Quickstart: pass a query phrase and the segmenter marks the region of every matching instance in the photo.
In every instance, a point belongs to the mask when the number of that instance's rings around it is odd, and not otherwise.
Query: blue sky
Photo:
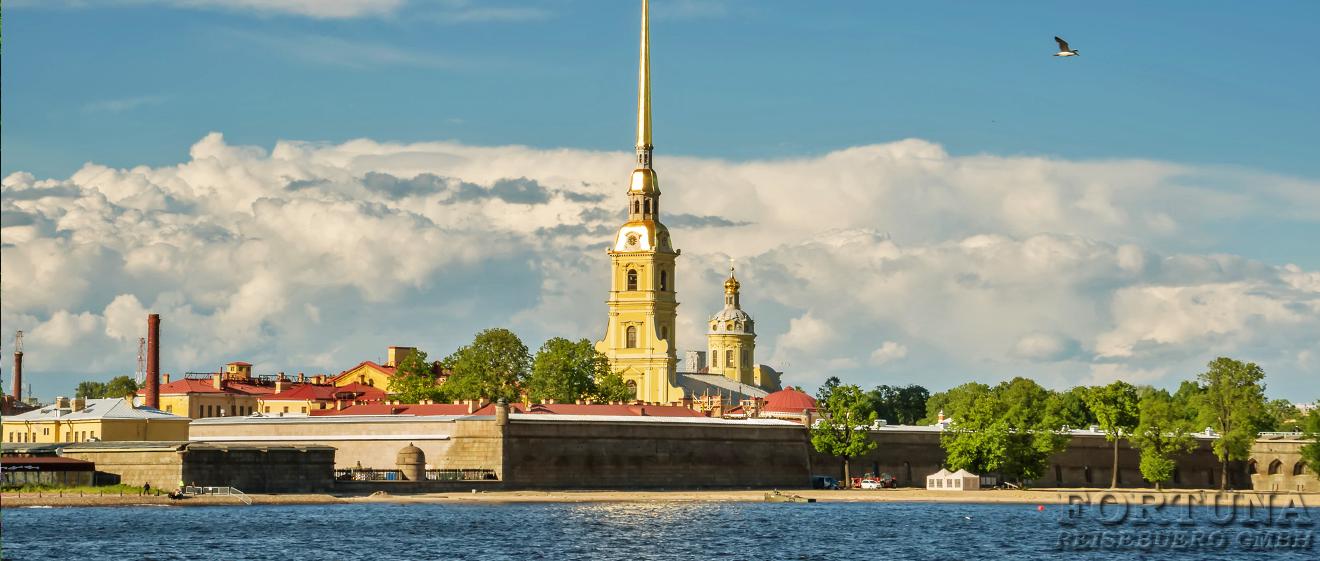
[[[1320,14],[1315,2],[1215,2],[1015,3],[1005,6],[974,2],[805,2],[732,0],[655,0],[652,36],[657,164],[698,187],[702,170],[746,170],[828,160],[830,154],[913,139],[938,147],[959,168],[981,156],[1026,166],[1001,180],[1026,185],[1040,178],[1035,162],[1069,167],[1070,186],[1085,184],[1091,165],[1115,193],[1138,183],[1154,190],[1127,200],[1113,216],[1149,214],[1147,225],[1082,228],[940,207],[912,211],[922,224],[882,219],[848,222],[845,227],[871,228],[909,249],[998,234],[1023,243],[1037,235],[1067,235],[1119,247],[1131,243],[1165,259],[1223,254],[1277,268],[1320,269],[1320,214],[1313,212],[1320,169],[1320,115],[1314,99],[1320,80],[1306,43]],[[226,147],[257,146],[271,152],[281,140],[334,148],[357,138],[392,146],[443,141],[466,147],[523,147],[546,158],[566,149],[590,161],[594,154],[628,150],[633,136],[638,2],[607,1],[206,0],[34,1],[9,1],[0,175],[89,184],[72,176],[88,162],[117,169],[170,169],[196,159],[200,139],[218,131]],[[871,350],[905,348],[902,361],[880,360],[906,380],[934,371],[977,377],[915,328],[879,319],[862,327],[893,338],[797,359],[813,382],[834,369],[872,381]],[[1085,349],[1066,367],[1035,357],[1040,376],[1058,376],[1057,385],[1079,382],[1115,360],[1100,341],[1123,330],[1116,305],[1129,293],[1116,289],[1088,300],[1099,312],[1092,327],[1062,327],[1041,318],[1023,322],[1021,345],[1034,341]],[[1271,358],[1304,391],[1317,336],[1255,334],[1239,340],[1227,326],[1170,355],[1155,355],[1126,366],[1148,373],[1207,361],[1215,352],[1254,352],[1293,359]],[[97,298],[51,292],[52,304],[19,303],[6,281],[6,327],[51,325],[59,311],[108,318],[113,297],[129,294],[151,308],[165,292],[120,287]],[[766,297],[763,305],[782,327],[761,337],[768,349],[809,347],[811,325],[848,302],[822,300],[813,307]],[[824,229],[802,226],[796,240],[755,234],[704,234],[708,267],[730,255],[767,262]],[[525,176],[553,190],[570,173],[541,177],[493,155],[481,170],[395,163],[399,177],[441,172],[478,184]],[[289,355],[296,329],[256,317],[256,330],[288,343],[238,343],[191,355],[208,361],[235,354]],[[383,301],[395,306],[455,305],[438,293],[453,280],[413,279]],[[694,217],[737,214],[739,207],[716,213],[702,199],[726,197],[738,187],[714,182],[676,206]],[[524,272],[510,287],[546,286],[553,273],[496,259],[471,269]],[[539,319],[535,301],[500,312],[505,322],[529,322],[529,340],[559,333]],[[1280,320],[1279,333],[1314,327],[1314,294],[1286,304],[1302,310],[1299,320]],[[229,310],[201,292],[171,297],[204,315]],[[436,347],[455,347],[477,323],[458,322]],[[1054,59],[1054,34],[1069,40],[1082,57]],[[592,309],[570,334],[598,338]],[[329,182],[361,178],[366,168],[352,165],[343,177],[305,173]],[[41,213],[10,192],[9,212]],[[1141,176],[1142,161],[1183,171]],[[1000,363],[982,377],[1002,376],[1016,367]],[[365,350],[347,343],[334,361]],[[1109,277],[1084,280],[1087,290],[1113,281]],[[129,255],[123,244],[106,242],[107,252]],[[1169,195],[1182,187],[1194,188],[1194,199]],[[106,367],[66,368],[75,377]],[[1243,326],[1270,322],[1248,313]],[[879,209],[906,196],[877,199]],[[361,306],[383,302],[368,295]]]

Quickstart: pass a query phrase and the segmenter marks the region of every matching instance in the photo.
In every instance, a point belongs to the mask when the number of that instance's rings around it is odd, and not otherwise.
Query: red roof
[[[159,395],[176,394],[202,393],[211,394],[226,394],[264,396],[275,393],[275,387],[237,382],[232,379],[226,379],[222,389],[215,389],[212,379],[183,379],[172,381],[159,387]],[[137,395],[147,395],[144,388],[137,391]]]
[[[701,413],[685,407],[677,406],[585,404],[533,404],[529,407],[519,403],[510,404],[511,412],[520,413],[555,415],[633,416],[680,417],[705,417]],[[444,415],[469,415],[468,406],[461,404],[401,404],[397,405],[379,404],[352,405],[342,410],[312,410],[312,416],[359,415],[388,415],[403,414],[417,416]],[[473,415],[495,415],[495,404],[490,404],[477,410]]]
[[[0,461],[6,472],[32,471],[94,471],[94,462],[62,457],[24,457],[4,456]]]
[[[244,362],[232,362],[227,364],[227,366],[235,365],[240,366],[252,366],[252,364]]]
[[[765,404],[762,410],[769,412],[794,413],[800,414],[804,409],[813,412],[817,411],[816,400],[807,394],[790,387],[770,394],[765,399]]]
[[[355,399],[377,400],[385,398],[385,392],[373,387],[354,383],[340,387],[321,385],[304,384],[285,391],[270,395],[263,398],[269,400],[301,400],[324,401],[335,401],[336,395],[345,393],[362,394]]]

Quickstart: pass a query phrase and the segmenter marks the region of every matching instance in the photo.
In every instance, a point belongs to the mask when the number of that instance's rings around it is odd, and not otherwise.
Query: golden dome
[[[636,169],[631,176],[630,187],[630,192],[640,192],[647,193],[658,192],[658,180],[656,172],[652,169]]]
[[[735,293],[739,291],[740,285],[739,281],[733,276],[733,270],[731,267],[730,272],[730,277],[724,284],[727,293]]]

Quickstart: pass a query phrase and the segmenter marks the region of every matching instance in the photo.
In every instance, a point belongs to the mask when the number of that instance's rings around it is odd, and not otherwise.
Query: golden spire
[[[648,0],[643,0],[642,13],[639,70],[638,114],[637,118],[638,132],[636,149],[640,150],[652,148],[651,115],[651,99],[649,53],[649,37]]]

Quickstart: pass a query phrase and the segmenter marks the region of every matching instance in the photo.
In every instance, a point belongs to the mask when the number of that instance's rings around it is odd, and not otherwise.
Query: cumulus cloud
[[[951,157],[929,141],[908,140],[792,160],[738,162],[662,156],[656,162],[665,188],[663,216],[681,253],[675,284],[680,296],[679,349],[704,349],[704,319],[719,308],[730,257],[737,259],[745,309],[756,315],[761,359],[785,371],[786,383],[810,385],[833,373],[858,384],[921,383],[936,390],[969,380],[992,381],[1026,374],[1054,387],[1116,379],[1174,385],[1220,354],[1264,363],[1274,392],[1311,387],[1320,341],[1320,272],[1196,250],[1215,217],[1320,217],[1320,185],[1300,179],[1144,161],[1071,162],[1039,158]],[[0,202],[3,226],[3,330],[24,329],[37,392],[54,395],[83,379],[131,372],[146,312],[163,314],[166,371],[205,370],[238,359],[265,371],[332,372],[380,355],[388,345],[416,346],[442,356],[488,326],[512,327],[534,347],[550,336],[599,339],[605,324],[608,246],[622,221],[632,153],[435,143],[395,144],[362,139],[339,144],[282,141],[270,149],[232,145],[213,133],[192,146],[189,160],[174,166],[115,169],[89,163],[66,180],[19,173],[4,178]]]

